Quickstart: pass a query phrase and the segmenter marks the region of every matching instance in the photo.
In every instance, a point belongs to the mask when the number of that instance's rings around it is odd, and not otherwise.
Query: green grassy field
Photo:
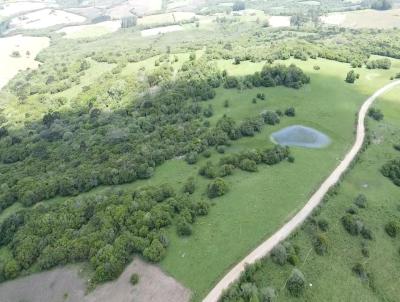
[[[287,125],[301,124],[313,127],[328,134],[334,142],[326,149],[318,150],[299,148],[291,148],[296,160],[294,165],[286,163],[273,167],[261,167],[258,173],[235,172],[233,176],[227,178],[231,189],[229,193],[217,200],[208,217],[198,221],[194,227],[194,234],[185,240],[178,239],[174,229],[170,231],[171,244],[166,258],[161,264],[166,271],[194,291],[194,300],[199,300],[224,272],[292,216],[304,203],[318,185],[330,172],[353,141],[353,126],[357,109],[370,93],[387,82],[393,71],[368,71],[360,69],[361,79],[355,86],[344,83],[343,77],[349,69],[348,65],[324,60],[304,62],[295,61],[312,77],[311,84],[298,91],[285,88],[265,88],[240,91],[220,89],[213,103],[215,113],[210,121],[215,121],[224,114],[239,120],[267,109],[283,109],[294,106],[298,115],[294,118],[285,118],[279,126],[267,127],[256,137],[242,139],[227,150],[235,151],[247,148],[263,148],[271,145],[268,138],[272,132]],[[218,63],[220,67],[228,69],[229,74],[246,74],[260,68],[261,64],[246,63],[238,66],[226,61]],[[268,99],[252,105],[251,100],[259,92],[264,92]],[[230,101],[230,108],[224,108],[222,104],[226,98]],[[322,69],[317,72],[312,69],[317,63]],[[175,170],[170,170],[173,175]]]
[[[330,172],[353,142],[355,115],[360,105],[373,91],[387,83],[392,75],[400,70],[400,62],[394,61],[391,71],[358,69],[361,78],[353,86],[344,82],[345,75],[350,69],[349,65],[320,59],[305,61],[292,60],[283,62],[284,64],[295,63],[311,76],[311,84],[297,90],[282,87],[270,88],[258,88],[240,91],[235,89],[229,90],[218,88],[216,98],[209,102],[214,107],[214,115],[209,119],[212,125],[225,114],[239,122],[245,118],[257,115],[264,110],[284,110],[291,106],[296,107],[296,118],[285,117],[277,126],[265,126],[262,132],[251,138],[241,138],[226,149],[227,153],[253,148],[264,148],[273,146],[269,139],[271,133],[289,125],[300,124],[312,127],[329,135],[333,143],[324,149],[291,148],[296,160],[294,164],[284,163],[272,167],[260,166],[257,173],[235,171],[233,175],[226,178],[230,190],[228,194],[215,200],[215,204],[207,217],[199,219],[193,227],[193,236],[186,238],[178,238],[175,228],[169,228],[170,245],[166,257],[161,263],[163,269],[193,291],[195,300],[200,300],[219,277],[260,242],[271,234],[300,209],[310,195]],[[113,187],[111,188],[132,191],[143,185],[155,185],[168,182],[180,191],[184,181],[191,176],[195,177],[196,185],[195,200],[207,199],[205,192],[209,180],[198,176],[198,169],[207,160],[203,158],[196,165],[189,166],[184,160],[171,160],[157,168],[155,175],[151,179]],[[226,69],[230,75],[244,75],[260,70],[265,62],[255,63],[245,62],[239,65],[232,65],[231,61],[216,61],[220,69]],[[122,72],[128,74],[139,70],[142,63],[132,63]],[[251,100],[260,92],[265,93],[266,101],[259,100],[254,105]],[[111,187],[101,187],[80,195],[97,194]],[[11,209],[0,214],[0,221],[14,211]],[[221,155],[214,151],[211,160],[216,162]],[[45,202],[60,202],[66,198],[56,198]],[[229,100],[229,108],[224,107],[225,100]],[[321,66],[319,71],[314,70],[315,65]],[[179,61],[185,59],[187,55],[183,54]],[[67,90],[71,95],[77,92]],[[82,79],[83,85],[87,81]]]
[[[308,230],[309,223],[290,241],[301,247],[301,263],[299,267],[306,277],[307,288],[304,295],[300,298],[293,298],[284,289],[284,285],[293,267],[288,264],[282,267],[267,259],[254,276],[255,282],[259,288],[271,286],[278,290],[278,301],[397,301],[399,294],[398,282],[400,275],[400,267],[399,244],[398,239],[389,237],[384,230],[384,225],[391,219],[399,219],[399,197],[400,189],[378,171],[386,161],[400,155],[392,146],[400,140],[399,130],[400,122],[398,118],[400,112],[399,87],[380,98],[377,105],[385,115],[384,121],[380,122],[369,120],[369,125],[373,139],[372,143],[356,165],[346,176],[340,188],[337,196],[333,197],[324,205],[318,218],[324,218],[329,222],[330,228],[326,234],[330,244],[328,254],[324,256],[318,256],[313,250],[310,236]],[[372,230],[375,238],[371,241],[363,240],[361,236],[351,236],[344,229],[340,221],[346,210],[351,207],[355,208],[353,200],[360,193],[365,194],[368,200],[366,209],[359,209],[358,214],[366,226]],[[363,282],[351,271],[355,263],[362,263],[366,266],[367,272],[373,276],[374,284],[374,289],[368,286],[367,282]],[[366,242],[370,255],[367,259],[361,252],[362,241]]]

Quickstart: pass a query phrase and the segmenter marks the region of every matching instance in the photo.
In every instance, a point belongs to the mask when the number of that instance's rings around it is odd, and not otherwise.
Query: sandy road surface
[[[224,289],[228,288],[231,283],[238,279],[240,275],[244,270],[246,264],[252,264],[266,255],[279,243],[284,240],[297,228],[298,228],[319,204],[331,186],[337,183],[341,176],[347,169],[362,147],[365,136],[365,130],[364,123],[367,112],[369,108],[376,98],[396,86],[400,84],[400,80],[386,85],[377,91],[365,101],[359,110],[356,137],[355,143],[345,156],[341,162],[321,185],[304,206],[294,217],[255,249],[229,271],[217,284],[209,293],[202,302],[217,302]]]

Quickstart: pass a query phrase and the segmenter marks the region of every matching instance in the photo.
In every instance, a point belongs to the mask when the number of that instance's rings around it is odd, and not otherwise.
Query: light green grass
[[[278,301],[396,301],[400,295],[398,284],[400,277],[400,257],[399,252],[400,244],[398,240],[390,238],[384,231],[384,224],[393,219],[398,219],[400,215],[399,209],[400,201],[398,197],[400,193],[400,188],[393,184],[378,171],[388,159],[400,156],[399,152],[394,150],[392,144],[400,142],[400,101],[398,97],[400,89],[398,88],[379,98],[377,106],[383,110],[386,118],[381,123],[369,120],[369,127],[374,138],[373,143],[362,156],[360,160],[344,179],[337,196],[330,199],[323,207],[319,217],[327,219],[330,225],[330,230],[326,233],[330,243],[329,253],[325,256],[318,256],[312,250],[310,236],[304,231],[300,231],[292,241],[301,247],[302,260],[306,259],[300,268],[307,278],[307,284],[311,283],[312,287],[308,288],[302,298],[291,298],[284,289],[280,291]],[[370,258],[364,258],[361,253],[362,236],[354,237],[348,234],[341,225],[340,219],[348,208],[353,206],[353,199],[360,193],[366,194],[368,201],[367,209],[359,209],[359,214],[365,225],[374,232],[374,241],[366,241],[370,252]],[[290,274],[292,267],[288,265],[280,267],[268,260],[256,274],[256,282],[259,287],[272,286],[280,290]],[[368,272],[373,274],[376,290],[372,291],[368,286],[352,273],[351,268],[357,262],[364,263]],[[306,256],[311,249],[310,255]]]
[[[242,91],[219,89],[216,99],[212,101],[215,114],[211,119],[213,123],[224,114],[232,117],[237,121],[256,114],[266,109],[283,109],[294,105],[297,114],[296,118],[284,118],[279,126],[267,127],[258,135],[253,138],[244,138],[233,144],[227,151],[236,151],[246,148],[264,148],[271,145],[268,138],[273,131],[292,124],[301,124],[313,127],[331,136],[332,144],[325,149],[315,150],[300,148],[291,148],[296,160],[295,164],[283,163],[274,167],[261,167],[258,173],[235,172],[233,176],[227,178],[231,190],[228,194],[217,200],[208,217],[200,220],[194,225],[194,234],[186,239],[178,239],[174,229],[170,231],[171,243],[165,259],[160,266],[194,292],[194,300],[198,300],[204,296],[209,288],[233,265],[292,216],[307,200],[310,195],[331,171],[353,142],[355,115],[360,105],[373,91],[387,82],[393,71],[373,71],[377,76],[366,78],[370,71],[360,69],[361,79],[357,84],[351,85],[344,82],[344,78],[349,69],[349,65],[324,60],[301,62],[293,60],[311,75],[311,84],[299,90],[284,88],[262,88]],[[263,65],[250,63],[233,65],[229,62],[218,62],[219,66],[227,66],[229,74],[239,75],[253,72]],[[264,92],[268,100],[252,104],[251,100],[258,92]],[[229,99],[230,108],[223,108],[224,99]],[[314,71],[313,66],[317,64],[321,67],[321,71]]]

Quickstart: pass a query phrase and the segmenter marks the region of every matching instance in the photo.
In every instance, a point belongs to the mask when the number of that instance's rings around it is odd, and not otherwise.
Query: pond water
[[[285,146],[296,146],[310,148],[322,148],[328,145],[331,141],[329,137],[323,133],[315,129],[308,127],[300,125],[293,125],[282,129],[276,132],[272,133],[271,140],[275,143]]]

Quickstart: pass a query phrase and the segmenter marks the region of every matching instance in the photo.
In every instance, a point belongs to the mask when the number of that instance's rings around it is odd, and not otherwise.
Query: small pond
[[[312,128],[299,125],[293,125],[282,129],[276,132],[272,133],[271,140],[275,143],[285,146],[296,146],[310,148],[322,148],[328,145],[331,141],[329,137],[323,133],[316,130]]]

